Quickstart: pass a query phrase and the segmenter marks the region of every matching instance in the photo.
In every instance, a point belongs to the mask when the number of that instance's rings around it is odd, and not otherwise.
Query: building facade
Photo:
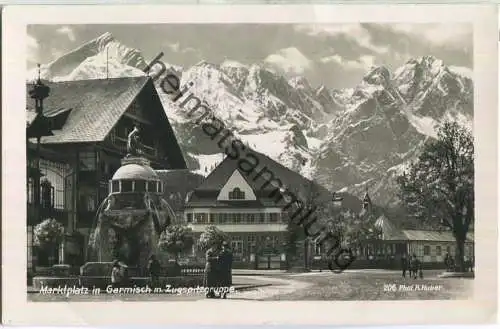
[[[234,260],[239,266],[250,268],[256,267],[261,268],[280,268],[282,259],[284,236],[286,229],[286,220],[282,215],[281,208],[254,189],[239,170],[235,169],[227,179],[221,189],[211,191],[203,190],[203,184],[195,190],[187,204],[184,214],[186,223],[194,232],[196,239],[210,225],[215,225],[228,235],[233,253]]]
[[[356,261],[350,267],[354,267],[399,268],[401,265],[400,261],[403,255],[410,257],[415,254],[425,268],[445,268],[444,259],[447,254],[454,258],[457,256],[456,249],[456,241],[451,231],[447,230],[424,230],[406,229],[394,223],[383,214],[376,217],[373,211],[373,206],[368,192],[366,192],[363,198],[361,209],[359,216],[361,220],[369,221],[373,224],[373,228],[377,233],[377,237],[364,240],[354,245],[349,246],[356,257]],[[464,254],[467,260],[474,257],[474,232],[468,232],[464,248]],[[316,245],[314,251],[315,257],[318,261],[317,267],[324,262],[325,256],[321,246]]]
[[[306,200],[313,186],[322,191],[320,199],[326,198],[329,202],[332,196],[328,191],[297,173],[285,167],[268,157],[252,149],[252,153],[259,167],[251,173],[238,165],[239,161],[226,157],[189,196],[184,210],[184,222],[191,227],[197,239],[209,225],[214,225],[227,234],[229,238],[235,261],[235,267],[267,269],[276,268],[282,268],[287,265],[286,244],[287,229],[290,218],[290,212],[283,211],[290,199],[283,193],[284,189],[292,191],[298,200]]]
[[[153,169],[186,169],[186,163],[171,126],[152,80],[148,77],[121,78],[54,82],[44,82],[51,92],[43,103],[43,114],[47,119],[53,132],[52,136],[41,137],[41,147],[59,160],[57,164],[50,164],[47,176],[53,187],[54,209],[64,209],[64,214],[57,218],[64,224],[68,236],[67,240],[75,242],[66,244],[64,254],[75,263],[81,263],[85,257],[86,247],[97,209],[109,192],[109,181],[121,164],[121,160],[127,153],[127,137],[134,127],[139,127],[142,155],[150,162]],[[27,84],[27,104],[28,126],[35,116],[35,102],[29,97],[33,84]],[[34,216],[28,208],[28,232],[44,217]],[[34,161],[37,156],[36,148],[28,148],[28,164]],[[36,140],[30,139],[27,146],[36,144]],[[31,180],[28,176],[28,187]]]

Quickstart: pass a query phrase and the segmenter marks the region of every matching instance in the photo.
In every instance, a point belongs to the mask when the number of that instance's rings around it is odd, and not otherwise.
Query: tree
[[[185,226],[179,225],[173,225],[169,226],[161,233],[158,245],[160,249],[174,255],[176,260],[178,260],[180,254],[183,252],[189,251],[192,247],[194,243],[194,239],[193,234],[191,229]]]
[[[64,235],[64,226],[56,220],[52,218],[49,218],[36,225],[33,232],[34,236],[34,244],[44,250],[50,253],[51,257],[55,257],[56,247],[62,242]]]
[[[207,250],[212,247],[219,248],[223,245],[221,244],[228,239],[228,236],[222,231],[215,226],[210,224],[200,236],[198,243],[198,247],[201,251],[205,252]]]
[[[474,147],[472,134],[466,129],[453,122],[447,122],[439,129],[438,138],[427,143],[418,159],[403,175],[398,178],[401,199],[408,213],[413,216],[422,223],[445,228],[449,228],[455,237],[457,249],[456,262],[460,271],[464,271],[464,247],[467,233],[474,218]]]
[[[342,239],[345,244],[349,246],[360,246],[363,242],[376,240],[381,238],[382,231],[381,228],[376,225],[376,216],[371,215],[365,216],[360,216],[360,214],[349,211],[343,214],[340,227]]]

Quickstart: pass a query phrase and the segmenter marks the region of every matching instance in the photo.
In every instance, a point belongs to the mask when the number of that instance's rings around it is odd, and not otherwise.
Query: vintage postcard
[[[46,325],[51,324],[330,324],[345,325],[487,323],[496,321],[497,277],[497,19],[495,6],[306,6],[83,6],[7,7],[3,17],[3,230],[3,307],[6,324]]]

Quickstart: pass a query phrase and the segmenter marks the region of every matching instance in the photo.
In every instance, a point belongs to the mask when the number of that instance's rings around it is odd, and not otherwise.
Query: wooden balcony
[[[114,146],[122,152],[127,153],[127,142],[128,142],[127,138],[125,138],[118,136],[114,135],[113,137],[112,135],[112,142]],[[156,149],[152,147],[147,145],[141,144],[141,149],[146,157],[150,157],[155,158],[159,155]]]

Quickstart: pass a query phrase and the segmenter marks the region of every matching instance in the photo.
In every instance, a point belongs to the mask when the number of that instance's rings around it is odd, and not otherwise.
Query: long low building
[[[365,241],[353,249],[357,259],[352,265],[354,267],[396,268],[400,266],[400,261],[403,254],[411,257],[414,253],[422,263],[425,268],[445,268],[444,259],[447,253],[454,258],[457,256],[456,247],[456,241],[451,231],[447,230],[438,231],[436,230],[420,230],[399,228],[383,215],[376,220],[375,225],[379,228],[381,233],[379,238]],[[474,257],[474,233],[470,231],[467,235],[464,250],[464,255],[466,259],[470,259]],[[322,251],[318,249],[316,255],[319,260]]]

